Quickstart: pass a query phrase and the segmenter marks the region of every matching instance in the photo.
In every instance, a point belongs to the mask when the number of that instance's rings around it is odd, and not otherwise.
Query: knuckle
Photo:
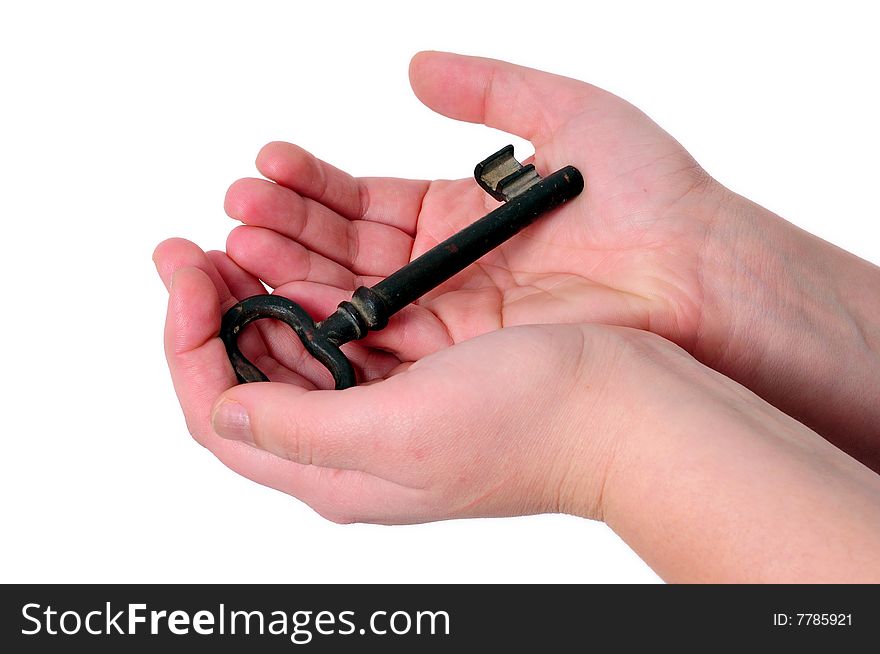
[[[360,521],[352,510],[348,510],[338,503],[333,502],[329,503],[312,504],[311,507],[315,512],[323,518],[333,523],[341,525],[353,524]]]
[[[297,420],[288,420],[283,422],[279,433],[269,435],[279,446],[284,457],[289,460],[304,465],[313,465],[313,452],[310,439],[301,426],[297,424]],[[255,440],[261,438],[255,433]]]
[[[187,429],[192,439],[200,445],[207,448],[207,439],[201,429],[198,428],[190,417],[185,415],[185,421]]]
[[[308,428],[299,421],[294,418],[287,421],[285,433],[281,436],[288,458],[303,465],[314,465],[319,466],[323,465],[318,456],[319,452],[315,448],[316,441],[313,435],[313,429]]]
[[[341,525],[353,524],[359,522],[354,517],[343,512],[331,511],[322,512],[318,511],[319,515],[333,523]]]

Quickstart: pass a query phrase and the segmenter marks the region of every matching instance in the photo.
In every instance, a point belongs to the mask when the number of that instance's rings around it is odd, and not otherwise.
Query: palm
[[[535,153],[544,171],[572,162],[586,172],[586,189],[581,199],[545,218],[497,249],[421,302],[439,317],[456,341],[505,325],[554,322],[595,321],[644,328],[650,325],[678,338],[691,331],[698,312],[700,251],[705,229],[702,193],[691,194],[704,179],[692,158],[674,140],[627,105],[636,116],[611,116],[631,120],[632,125],[611,125],[616,138],[604,145],[584,136],[577,117],[563,127]],[[496,205],[471,179],[452,182],[433,182],[427,191],[416,224],[413,253],[419,254]],[[645,122],[648,128],[640,135],[637,129]]]

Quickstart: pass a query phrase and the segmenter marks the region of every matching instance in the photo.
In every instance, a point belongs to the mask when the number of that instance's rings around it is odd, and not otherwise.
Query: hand
[[[317,391],[309,375],[321,368],[306,369],[305,377],[269,358],[256,331],[245,333],[243,347],[277,379],[287,382],[238,386],[217,334],[221,312],[243,295],[251,295],[260,283],[239,269],[220,252],[207,255],[187,241],[171,240],[158,247],[154,258],[170,292],[165,351],[188,426],[196,439],[238,473],[301,498],[323,515],[337,521],[412,522],[471,516],[507,515],[564,510],[597,516],[604,457],[612,441],[598,431],[599,413],[577,391],[589,367],[581,366],[585,338],[580,327],[528,327],[497,332],[426,357],[414,364],[399,364],[369,384],[344,391]],[[598,334],[591,345],[604,355],[592,357],[595,362],[614,359]],[[588,440],[572,436],[582,420],[591,423],[595,435]],[[348,350],[363,373],[366,350]],[[571,468],[596,460],[596,470],[583,475]],[[578,486],[578,502],[564,488]],[[404,326],[389,327],[394,337]],[[243,407],[249,420],[234,413]],[[595,389],[602,383],[595,377],[590,383]]]
[[[632,105],[589,84],[501,62],[440,53],[422,53],[414,58],[410,69],[414,91],[430,108],[457,119],[483,123],[525,137],[535,145],[535,166],[544,174],[571,163],[583,171],[587,186],[581,197],[523,232],[398,316],[395,323],[409,326],[392,339],[389,331],[370,336],[363,344],[390,351],[398,361],[413,361],[449,345],[504,326],[534,323],[595,322],[650,330],[679,344],[701,361],[743,383],[879,470],[880,453],[875,430],[880,411],[867,388],[880,392],[880,299],[869,291],[880,283],[879,270],[818,240],[723,188],[703,171],[681,145]],[[242,179],[227,192],[226,211],[246,224],[230,233],[226,250],[237,264],[293,299],[314,296],[314,283],[341,289],[317,314],[324,314],[359,285],[374,283],[497,205],[470,180],[429,182],[351,177],[290,144],[273,143],[261,150],[256,166],[270,180]],[[268,350],[281,360],[290,355],[287,336],[265,327]]]
[[[260,284],[219,252],[206,255],[186,241],[170,240],[156,250],[157,267],[170,290],[166,349],[174,383],[192,434],[234,470],[258,482],[293,494],[336,522],[407,523],[458,517],[512,515],[558,510],[605,520],[665,578],[673,581],[868,580],[880,576],[879,478],[810,431],[730,380],[702,366],[669,342],[646,332],[597,326],[529,326],[501,330],[451,347],[361,386],[343,391],[316,391],[312,382],[276,364],[272,374],[287,383],[237,385],[218,336],[220,312]],[[258,331],[244,338],[253,355],[261,350]]]

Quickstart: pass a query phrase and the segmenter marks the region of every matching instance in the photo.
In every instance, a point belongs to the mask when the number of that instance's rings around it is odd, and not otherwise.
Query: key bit
[[[334,313],[317,323],[294,301],[275,295],[258,295],[243,300],[227,311],[222,320],[220,334],[239,382],[269,381],[267,377],[241,353],[237,343],[238,336],[249,323],[262,319],[276,319],[289,325],[299,337],[307,351],[331,372],[337,390],[357,385],[355,370],[339,346],[363,338],[369,332],[383,329],[392,315],[449,279],[547,213],[580,194],[584,186],[582,174],[571,165],[542,178],[531,164],[524,166],[513,157],[513,145],[508,145],[478,164],[473,172],[478,184],[494,198],[505,203],[420,256],[372,287],[359,287],[349,301],[342,302]]]
[[[514,149],[512,145],[508,145],[475,166],[474,175],[480,186],[495,199],[501,201],[507,201],[527,190],[541,180],[533,164],[523,165],[514,158]]]

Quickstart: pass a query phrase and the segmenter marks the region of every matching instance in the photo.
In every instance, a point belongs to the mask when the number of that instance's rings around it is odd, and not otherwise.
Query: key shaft
[[[392,315],[445,282],[518,233],[545,213],[559,206],[580,193],[583,188],[583,178],[576,168],[568,166],[544,178],[486,215],[437,245],[374,286],[358,288],[350,301],[343,302],[334,314],[316,325],[318,332],[338,345],[365,337],[366,332],[383,329]]]

